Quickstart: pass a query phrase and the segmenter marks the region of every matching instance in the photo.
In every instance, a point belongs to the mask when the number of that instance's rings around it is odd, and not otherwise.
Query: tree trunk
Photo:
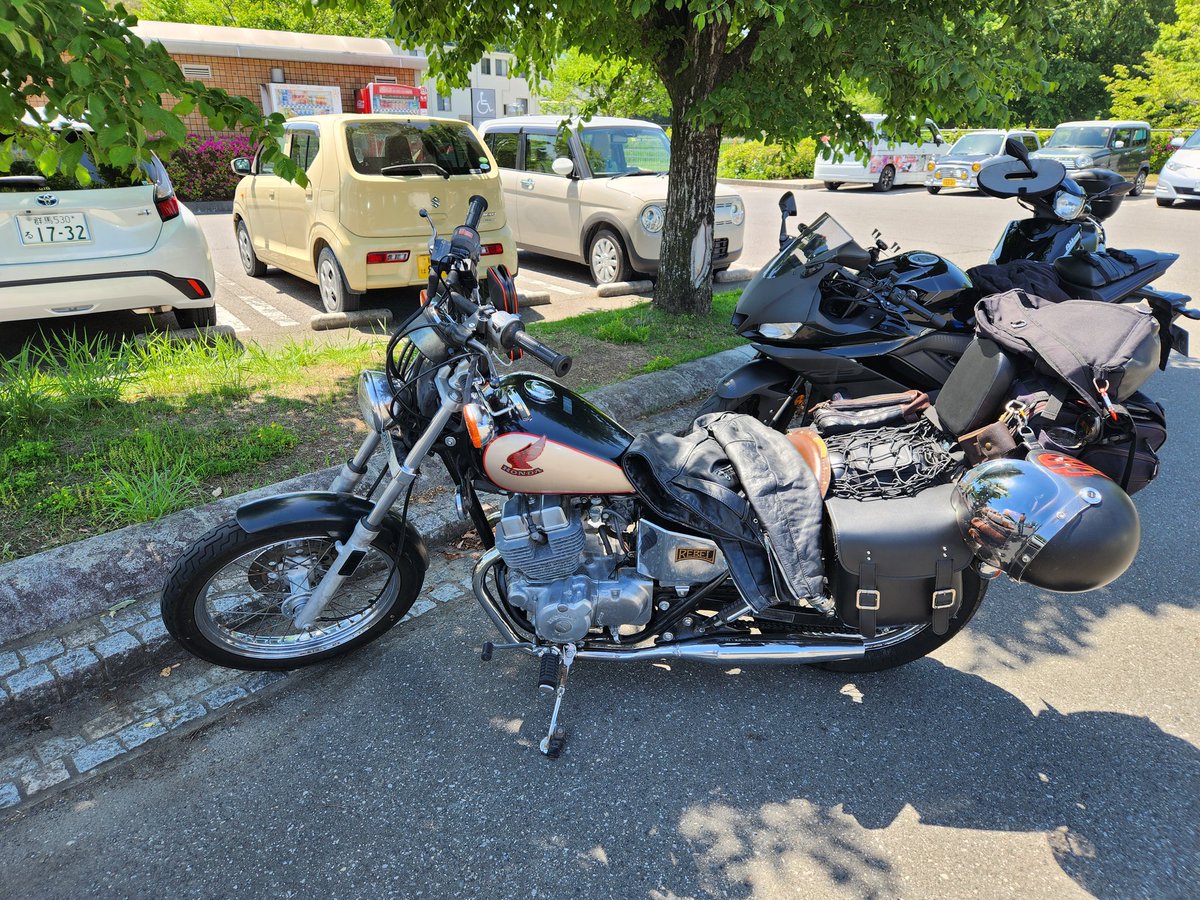
[[[707,314],[711,308],[712,298],[711,254],[712,250],[716,177],[720,143],[720,128],[714,125],[698,131],[686,122],[686,116],[676,109],[672,115],[672,143],[666,217],[663,234],[658,278],[653,301],[656,308],[675,313]]]

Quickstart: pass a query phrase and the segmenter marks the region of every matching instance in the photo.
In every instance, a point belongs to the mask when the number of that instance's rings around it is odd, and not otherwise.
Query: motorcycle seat
[[[942,430],[955,436],[967,434],[998,418],[1016,374],[1016,364],[996,343],[983,338],[977,338],[971,342],[954,367],[937,397],[931,409]]]
[[[1061,281],[1067,286],[1073,285],[1091,289],[1101,288],[1155,265],[1166,258],[1176,256],[1149,250],[1134,249],[1119,251],[1115,255],[1109,252],[1072,254],[1055,260],[1054,268]]]

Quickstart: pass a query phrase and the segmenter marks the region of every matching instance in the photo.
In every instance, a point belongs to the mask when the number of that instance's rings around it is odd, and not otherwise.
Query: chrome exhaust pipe
[[[634,662],[684,660],[720,665],[761,664],[810,664],[858,659],[864,656],[866,647],[864,643],[826,641],[764,640],[740,642],[713,639],[618,650],[579,648],[576,659]],[[530,640],[487,587],[487,577],[492,568],[501,561],[499,551],[494,548],[484,553],[474,567],[472,581],[474,595],[506,642],[526,643]]]
[[[852,660],[864,657],[865,646],[861,644],[828,642],[764,641],[753,643],[707,640],[627,650],[600,650],[580,649],[576,655],[577,659],[585,659],[630,662],[685,660],[720,665],[763,664],[808,664]]]

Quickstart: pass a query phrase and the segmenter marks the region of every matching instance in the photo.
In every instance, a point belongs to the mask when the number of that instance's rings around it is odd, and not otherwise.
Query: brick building
[[[143,40],[160,42],[190,78],[253,100],[267,111],[272,111],[273,93],[278,97],[278,87],[331,89],[313,94],[325,103],[336,94],[343,112],[355,112],[355,91],[372,81],[419,86],[429,65],[424,56],[412,54],[386,40],[295,33],[166,22],[142,21],[133,29]],[[206,135],[212,133],[204,119],[194,112],[184,120],[190,131]]]

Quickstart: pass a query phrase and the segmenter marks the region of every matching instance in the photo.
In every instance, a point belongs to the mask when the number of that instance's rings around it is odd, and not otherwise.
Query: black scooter
[[[972,338],[971,308],[983,289],[950,261],[934,253],[914,251],[883,257],[889,248],[876,230],[874,246],[863,248],[827,213],[789,237],[786,222],[798,213],[791,191],[781,197],[781,250],[745,288],[731,320],[738,334],[750,339],[757,356],[725,376],[701,412],[725,410],[747,413],[784,430],[797,413],[838,393],[849,398],[916,389],[936,394]],[[1068,175],[1063,165],[1051,159],[1031,159],[1023,144],[1010,140],[1005,147],[1012,160],[986,167],[979,175],[979,190],[997,197],[1015,198],[1034,213],[1032,218],[1010,222],[992,256],[991,264],[1002,266],[1021,259],[1052,263],[1058,281],[1069,296],[1106,302],[1145,300],[1165,310],[1183,310],[1190,297],[1149,288],[1179,256],[1146,250],[1107,251],[1102,221],[1113,214],[1132,185],[1107,170],[1086,170]]]

